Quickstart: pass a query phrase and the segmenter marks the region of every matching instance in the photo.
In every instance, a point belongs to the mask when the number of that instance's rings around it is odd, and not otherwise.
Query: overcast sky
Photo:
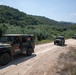
[[[31,15],[35,15],[49,17],[47,18],[53,19],[57,21],[61,21],[74,22],[76,23],[76,0],[0,0],[0,5],[5,5],[10,6],[14,8],[19,9],[19,10]]]

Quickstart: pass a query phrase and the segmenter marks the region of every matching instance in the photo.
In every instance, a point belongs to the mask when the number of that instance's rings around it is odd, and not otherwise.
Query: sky
[[[40,16],[44,16],[51,19],[58,21],[61,21],[72,22],[76,23],[76,0],[0,0],[0,5],[6,5],[17,9],[21,11],[26,13],[27,14]]]

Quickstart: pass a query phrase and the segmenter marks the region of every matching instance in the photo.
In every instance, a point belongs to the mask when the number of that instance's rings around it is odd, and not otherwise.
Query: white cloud
[[[3,3],[4,2],[0,1],[0,5],[3,5]]]
[[[76,13],[71,13],[72,16],[76,16]]]

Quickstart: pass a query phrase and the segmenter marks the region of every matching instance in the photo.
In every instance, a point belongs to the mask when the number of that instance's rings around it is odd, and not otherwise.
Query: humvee
[[[55,46],[56,44],[60,45],[64,45],[65,44],[65,40],[64,36],[57,36],[55,40],[54,41]]]
[[[30,34],[6,34],[0,37],[0,64],[3,65],[8,64],[10,61],[12,57],[13,59],[13,56],[19,53],[24,53],[29,56],[33,54],[31,53],[34,53],[35,44],[34,41],[34,35]]]
[[[76,39],[76,34],[75,34],[71,37],[74,39]]]

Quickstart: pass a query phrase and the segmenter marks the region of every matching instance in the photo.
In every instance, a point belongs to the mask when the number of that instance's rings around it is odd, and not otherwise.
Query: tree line
[[[25,13],[18,10],[19,9],[15,9],[13,8],[8,6],[0,5],[0,35],[8,33],[11,34],[34,34],[35,36],[35,38],[36,42],[43,41],[43,39],[46,43],[49,39],[49,41],[54,39],[55,37],[59,35],[63,35],[67,38],[71,37],[74,33],[75,35],[76,29],[76,24],[68,22],[60,22],[47,18],[43,16],[41,16],[29,15]]]
[[[50,40],[48,41],[53,40],[54,40],[55,37],[59,35],[63,35],[66,37],[64,38],[69,38],[73,36],[74,33],[75,35],[76,31],[76,25],[74,25],[67,27],[62,27],[58,26],[60,27],[56,26],[55,28],[55,26],[43,25],[45,26],[41,25],[37,25],[39,26],[33,25],[29,25],[24,27],[16,26],[12,26],[14,25],[10,26],[9,24],[1,24],[0,27],[0,33],[7,34],[34,34],[36,42],[42,41],[45,40]]]

